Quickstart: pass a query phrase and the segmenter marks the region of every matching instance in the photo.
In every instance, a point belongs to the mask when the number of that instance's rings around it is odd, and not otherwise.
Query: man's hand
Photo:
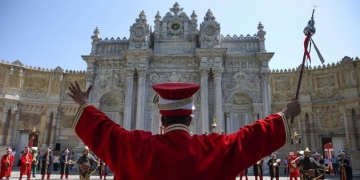
[[[301,110],[300,104],[298,100],[293,100],[289,102],[281,112],[285,114],[286,116],[286,118],[291,118],[295,117],[300,114]]]
[[[77,103],[81,106],[83,104],[88,102],[89,95],[92,88],[92,85],[90,85],[86,91],[82,91],[77,81],[75,81],[75,86],[72,82],[69,86],[70,93],[67,94]]]

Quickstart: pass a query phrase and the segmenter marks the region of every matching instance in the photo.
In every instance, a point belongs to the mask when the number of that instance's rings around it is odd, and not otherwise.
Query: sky
[[[159,12],[162,18],[177,1],[189,17],[194,10],[198,17],[198,24],[201,24],[208,9],[212,11],[218,23],[220,23],[222,35],[256,35],[259,22],[263,24],[266,35],[265,47],[267,52],[275,53],[269,64],[270,70],[295,68],[302,63],[304,35],[303,31],[311,17],[312,12],[315,7],[314,15],[316,32],[312,37],[325,60],[325,65],[340,62],[345,55],[353,58],[360,57],[360,37],[359,33],[360,25],[360,0],[255,0],[251,1],[239,0],[181,0],[175,1],[161,0],[48,0],[0,0],[0,60],[12,62],[20,60],[24,65],[49,69],[53,69],[59,66],[66,70],[86,70],[87,66],[80,55],[89,55],[91,50],[91,37],[95,28],[99,28],[101,39],[130,37],[129,29],[143,9],[149,23],[153,28],[156,12]],[[319,66],[321,63],[313,47],[311,53],[312,60],[310,66]]]

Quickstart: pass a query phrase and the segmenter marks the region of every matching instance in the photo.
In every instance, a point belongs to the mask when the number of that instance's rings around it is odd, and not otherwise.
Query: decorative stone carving
[[[106,90],[110,89],[114,91],[120,91],[125,89],[125,78],[126,78],[124,74],[119,72],[111,71],[111,73],[108,73],[100,75],[96,75],[94,82],[96,85],[93,90],[93,96],[96,98],[98,98],[101,93]]]
[[[21,113],[20,112],[19,121],[22,126],[22,128],[35,127],[39,126],[40,124],[41,117],[40,114],[23,113]]]
[[[247,94],[242,93],[239,93],[235,94],[232,98],[232,103],[238,105],[240,105],[251,104],[252,102],[251,96],[250,98]]]
[[[119,106],[119,105],[121,101],[120,97],[115,93],[114,92],[110,92],[105,94],[100,98],[100,102],[99,100],[101,106],[105,108],[108,107],[110,107]]]
[[[324,99],[325,98],[331,98],[337,95],[339,90],[338,88],[337,79],[335,76],[335,74],[330,74],[326,75],[319,75],[314,77],[314,90],[316,98]]]
[[[184,82],[197,83],[199,79],[199,78],[196,74],[188,73],[179,73],[173,72],[171,73],[158,74],[154,73],[150,74],[150,79],[151,85],[162,82],[173,82],[175,81],[180,82]]]
[[[340,113],[334,112],[327,112],[329,113],[325,113],[320,116],[320,128],[325,129],[331,130],[338,129],[342,126],[340,124],[341,115]]]
[[[240,72],[237,73],[233,75],[234,76],[230,79],[222,79],[223,81],[222,86],[223,94],[228,94],[233,91],[245,91],[253,93],[252,95],[253,95],[258,98],[257,94],[260,92],[261,92],[261,88],[260,81],[254,81],[256,76],[255,75],[251,75],[245,74],[246,73],[240,71]]]
[[[74,120],[74,116],[70,115],[63,115],[61,121],[61,127],[64,128],[72,128],[73,120]]]
[[[49,75],[37,73],[36,75],[34,74],[30,74],[27,76],[26,76],[24,84],[23,96],[31,98],[41,98],[45,97],[48,89],[49,83]]]
[[[19,76],[19,71],[14,69],[9,73],[11,73],[9,77],[8,84],[10,85],[7,87],[17,89],[20,87],[20,82],[21,76]]]
[[[140,17],[136,19],[136,23],[133,24],[130,28],[130,38],[129,40],[130,44],[129,49],[148,49],[150,45],[150,35],[149,24],[147,23],[147,19],[145,14],[144,11],[142,11],[139,16]]]
[[[207,12],[205,18],[204,16],[204,20],[200,26],[200,38],[199,40],[201,44],[201,48],[205,48],[220,47],[220,24],[216,21],[215,20],[215,16],[214,18],[212,11],[211,13],[210,8]]]

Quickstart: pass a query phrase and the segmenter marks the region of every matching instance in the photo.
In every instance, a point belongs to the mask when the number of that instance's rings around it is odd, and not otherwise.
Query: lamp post
[[[216,128],[217,126],[215,117],[213,117],[212,126],[212,132],[215,132],[216,130]]]

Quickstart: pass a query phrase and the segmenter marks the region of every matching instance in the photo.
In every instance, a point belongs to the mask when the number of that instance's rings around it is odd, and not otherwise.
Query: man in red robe
[[[15,160],[15,158],[12,154],[12,150],[9,146],[7,149],[6,147],[6,154],[2,156],[1,161],[0,178],[1,179],[3,179],[3,177],[6,177],[6,179],[10,179],[8,178],[11,177],[12,168]]]
[[[19,180],[21,180],[23,175],[25,175],[27,176],[27,180],[30,180],[31,170],[32,156],[31,151],[30,153],[30,149],[29,147],[25,147],[24,152],[21,156],[20,158],[21,162],[20,171],[20,176]]]
[[[123,179],[178,180],[218,179],[231,180],[235,179],[239,172],[249,167],[267,155],[282,147],[286,142],[290,142],[291,135],[289,125],[290,118],[297,116],[301,111],[299,102],[295,100],[287,103],[283,110],[251,124],[240,128],[237,132],[230,134],[223,134],[211,133],[207,135],[191,135],[189,129],[192,119],[192,110],[194,106],[192,97],[200,88],[198,84],[182,83],[168,83],[156,84],[152,87],[159,96],[157,104],[160,111],[162,124],[165,128],[164,134],[153,134],[147,131],[140,130],[128,131],[110,119],[102,112],[89,103],[88,99],[92,86],[85,91],[81,91],[80,85],[76,82],[70,85],[68,94],[80,107],[74,119],[73,127],[80,138],[89,148],[113,170],[117,180]],[[255,141],[258,146],[252,146]]]
[[[296,162],[297,164],[296,159],[299,157],[295,155],[294,152],[289,152],[288,163],[289,170],[289,174],[290,180],[298,180],[298,178],[300,174],[297,168],[296,164]]]

